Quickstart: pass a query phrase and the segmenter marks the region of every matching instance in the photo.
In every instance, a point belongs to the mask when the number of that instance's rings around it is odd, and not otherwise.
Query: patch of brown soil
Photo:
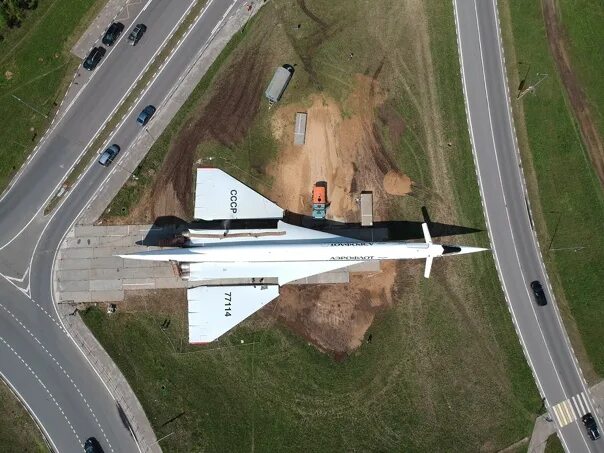
[[[318,181],[327,181],[329,206],[328,216],[333,219],[350,222],[359,221],[359,207],[356,200],[362,190],[371,190],[374,194],[374,213],[377,218],[388,218],[388,207],[394,196],[405,195],[411,191],[411,179],[399,171],[381,139],[375,122],[379,121],[399,135],[405,130],[395,111],[383,107],[384,97],[377,82],[369,77],[358,75],[355,81],[355,88],[341,108],[332,98],[318,95],[312,96],[310,107],[305,109],[298,104],[279,108],[273,116],[272,131],[282,148],[276,162],[269,167],[268,172],[273,178],[272,191],[267,195],[281,206],[291,211],[309,214],[311,209],[310,193],[313,184]],[[382,271],[374,275],[353,276],[350,284],[283,286],[276,310],[277,317],[292,330],[306,338],[322,350],[333,353],[337,357],[344,357],[359,346],[377,311],[392,304],[392,294],[396,273],[396,264],[382,262]],[[307,111],[306,143],[302,146],[293,146],[293,122],[297,111]],[[375,111],[387,112],[378,119]]]
[[[412,189],[412,182],[410,178],[406,175],[401,173],[394,170],[390,170],[384,177],[383,185],[385,190],[388,194],[402,196],[410,193]]]
[[[276,162],[269,167],[268,172],[273,178],[273,188],[270,197],[281,206],[293,212],[311,213],[310,194],[313,184],[318,181],[326,181],[328,186],[329,217],[341,221],[359,221],[359,210],[356,200],[362,190],[374,191],[374,213],[377,219],[387,217],[387,209],[392,195],[401,195],[400,191],[387,191],[384,186],[384,178],[388,173],[399,174],[394,160],[381,142],[376,126],[375,108],[382,104],[384,97],[375,81],[369,77],[358,75],[355,82],[355,89],[344,105],[345,117],[343,111],[333,99],[315,94],[311,99],[311,106],[306,109],[296,104],[280,108],[273,117],[272,130],[282,149]],[[302,110],[307,111],[306,143],[302,146],[293,146],[293,125],[295,113]],[[393,129],[401,126],[395,125]]]
[[[378,118],[381,124],[388,129],[389,137],[391,143],[394,144],[398,143],[405,131],[406,126],[401,116],[396,111],[393,106],[388,103],[386,103],[378,108]]]
[[[392,290],[396,273],[396,262],[384,262],[380,273],[369,275],[352,275],[350,283],[346,285],[287,285],[283,287],[274,313],[277,318],[292,330],[310,341],[323,351],[334,353],[336,357],[342,358],[361,345],[366,331],[373,321],[375,314],[380,310],[393,305]]]
[[[588,150],[590,158],[602,185],[604,186],[604,145],[598,130],[587,98],[572,67],[568,51],[568,39],[558,17],[555,0],[544,0],[542,1],[549,46],[570,101],[571,106],[580,128],[582,137]]]

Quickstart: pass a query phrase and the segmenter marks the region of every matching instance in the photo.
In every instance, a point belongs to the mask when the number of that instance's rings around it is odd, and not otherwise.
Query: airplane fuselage
[[[129,257],[141,260],[191,262],[263,262],[356,261],[418,259],[440,256],[447,253],[456,254],[470,253],[480,250],[472,247],[455,247],[424,243],[394,242],[331,241],[319,242],[300,242],[290,243],[283,241],[263,241],[251,244],[237,243],[214,244],[178,249],[158,250],[138,253]]]

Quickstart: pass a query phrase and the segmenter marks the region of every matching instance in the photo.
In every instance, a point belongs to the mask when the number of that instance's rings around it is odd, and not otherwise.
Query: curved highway
[[[536,382],[565,450],[574,453],[604,451],[604,440],[590,441],[580,417],[589,411],[597,418],[593,402],[564,328],[549,283],[530,216],[528,203],[510,107],[496,0],[454,0],[458,41],[468,122],[484,208],[498,272],[515,326]],[[534,280],[540,280],[543,284],[549,303],[543,307],[536,306],[529,284]]]
[[[143,4],[133,23],[146,23],[148,31],[134,48],[125,41],[133,24],[128,24],[120,39],[107,53],[100,65],[87,78],[86,84],[53,126],[0,201],[0,306],[0,374],[19,395],[38,422],[55,451],[64,452],[82,451],[84,441],[92,435],[97,438],[106,452],[129,452],[159,448],[155,446],[137,445],[110,391],[65,331],[54,307],[51,270],[57,250],[64,236],[85,207],[115,172],[125,170],[118,164],[143,130],[134,120],[144,105],[152,104],[162,108],[162,104],[191,62],[212,38],[217,26],[245,3],[239,0],[209,0],[202,14],[182,40],[166,65],[158,72],[133,107],[126,121],[120,124],[108,142],[120,144],[122,151],[112,166],[106,168],[94,163],[89,166],[58,209],[48,217],[43,216],[44,206],[97,132],[112,113],[193,5],[189,0],[149,0]]]

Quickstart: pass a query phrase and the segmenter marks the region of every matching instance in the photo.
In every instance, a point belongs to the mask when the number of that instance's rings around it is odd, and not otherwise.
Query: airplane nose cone
[[[467,254],[480,252],[489,250],[491,249],[476,247],[472,247],[462,246],[460,251],[455,254]]]

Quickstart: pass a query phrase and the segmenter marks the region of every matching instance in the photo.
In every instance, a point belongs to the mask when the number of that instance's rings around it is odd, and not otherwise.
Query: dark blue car
[[[137,122],[143,126],[146,125],[153,115],[157,109],[153,106],[151,105],[147,105],[139,115],[137,119]]]

